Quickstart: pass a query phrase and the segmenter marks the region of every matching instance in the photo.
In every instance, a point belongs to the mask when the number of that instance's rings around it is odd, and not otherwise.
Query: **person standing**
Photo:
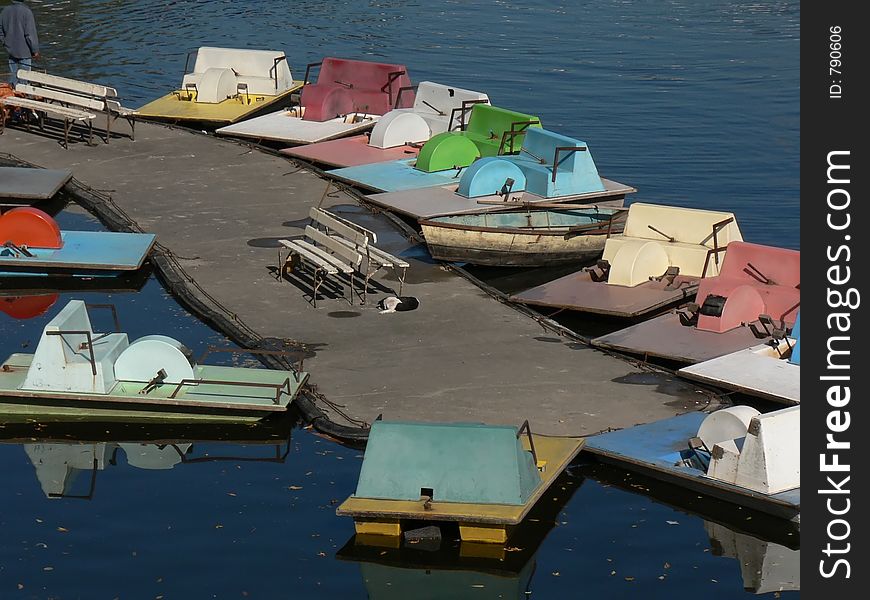
[[[19,69],[30,70],[32,59],[38,59],[40,55],[35,19],[30,8],[24,4],[24,0],[14,0],[0,14],[0,45],[4,46],[9,56],[9,66],[11,73],[10,83],[14,87],[17,83],[17,73]]]

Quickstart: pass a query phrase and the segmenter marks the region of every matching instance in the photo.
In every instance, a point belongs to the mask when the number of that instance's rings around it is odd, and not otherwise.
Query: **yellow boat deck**
[[[179,121],[203,122],[219,124],[227,124],[234,123],[265,108],[290,99],[290,95],[300,90],[305,82],[294,80],[291,87],[280,94],[273,96],[258,94],[241,94],[217,103],[197,103],[195,91],[177,90],[144,105],[136,111],[139,118],[174,122]]]
[[[424,520],[429,521],[458,522],[461,539],[466,542],[499,543],[506,542],[514,526],[518,525],[555,480],[579,453],[585,442],[584,438],[547,436],[534,434],[533,438],[542,482],[524,505],[466,503],[429,501],[427,508],[423,499],[417,501],[377,499],[350,497],[337,508],[337,515],[354,517],[356,534],[397,537],[401,535],[404,521]],[[528,438],[523,437],[523,443],[526,450],[530,449]]]

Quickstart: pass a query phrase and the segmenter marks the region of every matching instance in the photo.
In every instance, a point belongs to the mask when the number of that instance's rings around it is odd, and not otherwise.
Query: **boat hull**
[[[604,234],[581,235],[565,240],[564,233],[506,231],[502,230],[488,231],[478,228],[456,228],[422,223],[423,234],[433,258],[449,262],[463,262],[481,265],[515,267],[549,266],[592,261],[601,255],[606,239]]]

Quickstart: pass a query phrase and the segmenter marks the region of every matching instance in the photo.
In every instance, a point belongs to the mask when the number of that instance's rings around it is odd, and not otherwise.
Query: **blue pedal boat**
[[[76,231],[61,231],[52,217],[41,210],[31,207],[14,208],[0,216],[0,276],[111,277],[139,270],[156,242],[156,236],[152,234]]]
[[[589,437],[583,449],[598,459],[690,490],[794,522],[800,527],[800,405],[764,414],[748,406],[736,406],[710,413],[692,412],[660,421]]]

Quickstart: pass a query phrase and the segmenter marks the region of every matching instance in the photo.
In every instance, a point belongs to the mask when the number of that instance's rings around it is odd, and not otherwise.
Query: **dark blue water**
[[[252,428],[174,428],[0,423],[0,598],[509,598],[734,597],[796,585],[789,570],[800,540],[779,523],[660,488],[624,474],[578,467],[559,481],[533,521],[503,557],[470,558],[448,537],[439,551],[354,548],[352,521],[334,516],[335,506],[354,490],[361,454],[294,427],[290,420]],[[734,211],[747,240],[798,248],[799,211],[799,6],[797,2],[483,2],[246,2],[81,0],[69,2],[33,2],[44,44],[45,66],[52,72],[114,84],[133,106],[160,95],[179,83],[186,50],[202,45],[283,48],[297,73],[326,54],[406,62],[414,80],[429,79],[488,92],[496,104],[540,115],[545,126],[587,141],[604,176],[638,187],[637,199]],[[198,352],[226,341],[181,309],[152,278],[137,293],[62,293],[42,317],[16,321],[0,311],[0,354],[31,349],[46,321],[72,297],[117,304],[124,328],[133,338],[148,333],[172,334]],[[58,490],[39,479],[45,473],[66,473],[65,498],[48,498]],[[97,227],[79,215],[63,215],[65,226]],[[98,457],[99,470],[63,467],[64,456],[80,467]],[[767,575],[760,590],[756,570]]]

